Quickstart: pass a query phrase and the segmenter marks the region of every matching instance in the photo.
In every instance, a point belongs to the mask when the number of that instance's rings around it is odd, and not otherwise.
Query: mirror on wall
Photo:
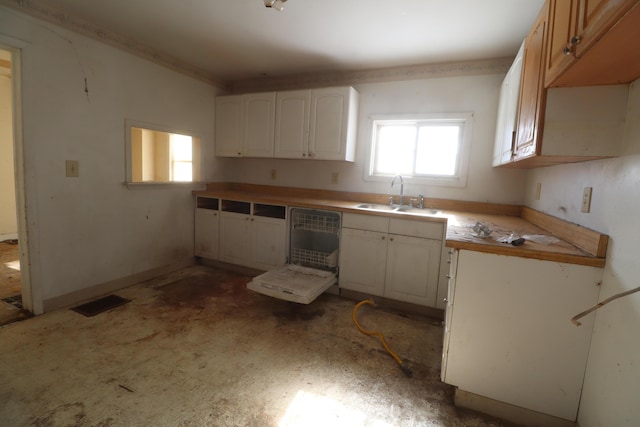
[[[127,157],[127,173],[126,182],[131,183],[161,183],[200,182],[202,174],[201,159],[201,139],[182,131],[176,131],[160,126],[145,124],[139,122],[127,121],[126,125]]]

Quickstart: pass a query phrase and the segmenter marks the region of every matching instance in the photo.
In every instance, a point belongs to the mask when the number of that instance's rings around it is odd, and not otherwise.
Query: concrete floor
[[[441,321],[365,305],[358,312],[359,321],[368,329],[383,331],[390,345],[413,371],[411,379],[405,376],[377,339],[361,334],[350,319],[354,301],[326,294],[308,306],[285,302],[248,291],[245,286],[250,277],[210,267],[194,266],[117,292],[132,302],[90,318],[69,310],[60,310],[0,328],[0,425],[15,426],[305,426],[504,426],[508,424],[452,406],[453,389],[439,381],[442,334]]]

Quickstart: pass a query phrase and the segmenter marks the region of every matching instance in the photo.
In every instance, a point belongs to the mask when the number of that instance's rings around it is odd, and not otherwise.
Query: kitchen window
[[[371,153],[367,179],[385,181],[396,175],[401,175],[412,183],[465,187],[468,154],[471,131],[472,114],[468,113],[453,114],[388,116],[373,116],[373,124]]]

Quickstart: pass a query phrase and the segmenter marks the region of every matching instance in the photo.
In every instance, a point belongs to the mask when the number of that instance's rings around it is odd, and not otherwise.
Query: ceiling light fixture
[[[282,11],[284,8],[284,3],[288,0],[264,0],[265,7],[270,8],[276,9],[278,11]]]

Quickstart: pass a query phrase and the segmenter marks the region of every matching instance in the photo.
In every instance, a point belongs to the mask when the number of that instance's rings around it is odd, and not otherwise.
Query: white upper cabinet
[[[274,157],[283,158],[306,158],[309,138],[309,128],[311,93],[308,89],[299,91],[294,91],[278,92],[276,98],[276,115],[275,138],[275,146]]]
[[[517,116],[520,90],[520,82],[522,74],[522,65],[524,50],[524,43],[523,43],[511,67],[507,73],[503,81],[500,92],[499,108],[496,129],[496,135],[493,162],[493,166],[498,166],[507,163],[511,161],[514,148]]]
[[[224,96],[216,97],[215,124],[215,150],[216,156],[225,157],[242,157],[243,112],[243,95],[235,95],[233,96]]]
[[[273,157],[274,143],[275,99],[276,101],[276,95],[273,91],[269,93],[250,94],[242,96],[244,100],[243,137],[243,156],[248,157]]]
[[[351,87],[341,87],[311,90],[311,107],[310,112],[311,116],[309,138],[308,157],[315,159],[330,160],[340,160],[355,161],[356,130],[359,94]]]
[[[277,158],[355,161],[356,135],[359,95],[352,87],[339,87],[308,90],[301,90],[226,96],[216,97],[216,129],[215,152],[218,157],[273,157]]]
[[[217,157],[273,157],[275,106],[275,92],[242,95],[222,96],[216,98],[215,143],[215,151]]]

